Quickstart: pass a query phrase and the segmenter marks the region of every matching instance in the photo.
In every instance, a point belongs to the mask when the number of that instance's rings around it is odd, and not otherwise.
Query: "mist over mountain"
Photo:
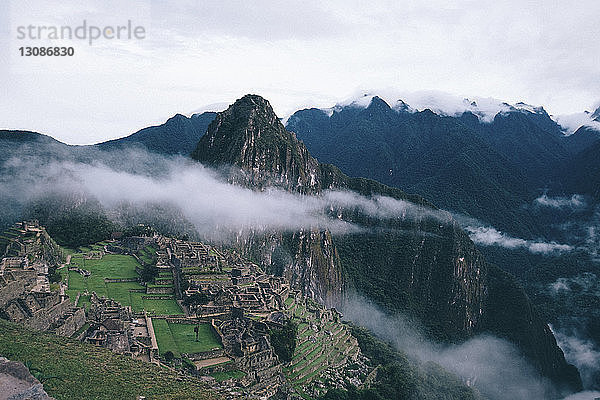
[[[531,237],[543,234],[544,228],[520,207],[539,195],[540,188],[559,188],[565,186],[565,178],[558,173],[575,153],[592,144],[600,137],[594,129],[586,128],[570,136],[565,136],[560,126],[541,108],[528,107],[524,105],[510,106],[482,114],[476,106],[467,106],[452,117],[434,113],[429,110],[417,111],[401,100],[391,106],[377,96],[368,96],[357,101],[330,109],[307,109],[298,111],[287,119],[287,125],[319,160],[335,164],[351,176],[369,177],[412,193],[423,195],[438,206],[485,220],[502,229],[517,234]],[[578,139],[587,135],[590,139]]]
[[[440,116],[428,110],[418,112],[396,111],[378,97],[374,97],[367,108],[347,106],[329,116],[317,109],[298,111],[288,119],[287,128],[294,131],[319,160],[335,164],[351,176],[362,176],[372,178],[412,193],[418,193],[441,207],[481,218],[489,210],[497,214],[488,221],[506,230],[506,220],[520,220],[519,232],[531,232],[537,229],[525,211],[519,210],[518,205],[524,202],[529,191],[524,174],[512,165],[505,156],[491,147],[475,132],[453,118]]]

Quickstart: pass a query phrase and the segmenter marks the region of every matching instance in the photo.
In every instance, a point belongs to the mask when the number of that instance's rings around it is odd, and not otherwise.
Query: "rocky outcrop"
[[[19,362],[12,361],[0,356],[0,388],[1,392],[0,397],[9,400],[54,400],[44,390],[42,385],[30,372],[25,365]]]
[[[192,158],[209,165],[218,166],[233,166],[240,169],[239,174],[230,176],[233,181],[257,188],[278,187],[301,193],[317,193],[320,189],[320,171],[318,161],[310,156],[304,144],[298,141],[293,133],[287,131],[277,117],[268,101],[257,95],[247,95],[237,101],[225,111],[218,114],[209,127],[192,154]]]

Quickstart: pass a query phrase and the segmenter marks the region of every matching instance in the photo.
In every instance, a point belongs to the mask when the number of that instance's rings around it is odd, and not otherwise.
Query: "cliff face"
[[[489,332],[506,338],[519,346],[541,373],[570,388],[580,388],[579,376],[565,360],[546,324],[539,318],[526,296],[514,281],[503,277],[503,272],[489,265],[468,236],[448,214],[439,210],[423,199],[368,179],[347,177],[334,166],[320,163],[308,154],[306,147],[281,125],[267,101],[258,96],[248,95],[239,100],[224,112],[217,115],[192,155],[197,160],[212,166],[233,166],[229,176],[231,181],[258,189],[274,186],[307,195],[320,195],[327,190],[351,191],[372,199],[386,195],[417,211],[411,215],[402,214],[384,217],[373,215],[361,208],[346,205],[329,209],[332,216],[349,222],[361,228],[357,232],[333,235],[329,232],[310,229],[297,232],[255,233],[238,238],[238,246],[245,255],[265,263],[274,274],[284,275],[298,288],[317,300],[332,304],[341,300],[350,287],[391,311],[402,311],[417,318],[435,338],[453,341],[462,340],[480,332]],[[519,314],[525,309],[531,323],[521,323]],[[504,294],[513,292],[521,295],[506,299]]]
[[[342,218],[359,222],[364,231],[352,234],[335,236],[334,241],[340,255],[344,272],[357,290],[392,312],[399,311],[416,317],[435,338],[442,340],[462,340],[472,335],[478,327],[485,309],[487,294],[486,282],[488,266],[483,257],[466,235],[451,218],[440,213],[434,217],[401,217],[388,220],[374,220],[358,213],[346,213]]]
[[[325,230],[311,229],[306,229],[295,232],[289,233],[274,232],[264,233],[253,232],[237,236],[236,246],[240,253],[267,266],[270,274],[286,277],[294,288],[299,289],[309,297],[329,306],[333,306],[339,303],[347,289],[348,281],[342,272],[341,261],[330,232]]]

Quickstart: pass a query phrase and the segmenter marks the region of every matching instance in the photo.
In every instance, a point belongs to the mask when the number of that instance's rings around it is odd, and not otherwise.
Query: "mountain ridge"
[[[216,112],[205,112],[188,117],[181,114],[177,114],[170,118],[165,123],[158,125],[144,128],[128,136],[99,143],[94,146],[103,150],[109,150],[131,146],[139,145],[144,147],[148,150],[162,154],[173,155],[175,154],[188,155],[193,147],[204,134],[208,125],[216,116]]]

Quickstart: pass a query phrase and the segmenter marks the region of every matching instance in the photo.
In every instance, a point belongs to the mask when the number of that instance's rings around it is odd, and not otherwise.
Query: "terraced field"
[[[222,348],[222,346],[208,324],[193,325],[189,324],[181,324],[169,322],[165,319],[153,318],[152,322],[157,340],[160,354],[170,351],[178,358],[183,353],[188,354],[202,352]],[[199,329],[198,341],[195,340],[195,334],[194,329],[197,325]]]
[[[323,372],[329,368],[336,367],[344,364],[350,355],[355,355],[359,350],[351,336],[349,329],[340,322],[328,322],[324,323],[302,304],[296,304],[293,299],[288,298],[285,302],[298,325],[297,345],[292,360],[284,369],[286,376],[299,393],[303,394],[302,386],[318,379]]]
[[[135,279],[139,277],[135,267],[140,265],[133,256],[125,255],[106,254],[100,259],[85,259],[82,253],[72,253],[70,265],[83,269],[92,273],[88,278],[76,271],[68,271],[68,285],[67,294],[73,302],[81,292],[78,305],[89,308],[89,294],[94,292],[99,296],[112,298],[126,306],[131,306],[134,312],[146,311],[153,315],[182,315],[183,311],[173,296],[172,299],[159,298],[164,296],[149,295],[145,294],[145,287],[136,281],[126,282],[106,282],[105,279]],[[163,276],[160,282],[172,284],[172,276],[169,272],[167,276]],[[98,245],[94,245],[89,248],[79,249],[90,251],[101,249]],[[87,291],[88,295],[84,295]]]
[[[145,248],[141,250],[139,256],[142,261],[147,264],[154,264],[156,261],[155,253],[156,249],[151,246],[146,246]]]

